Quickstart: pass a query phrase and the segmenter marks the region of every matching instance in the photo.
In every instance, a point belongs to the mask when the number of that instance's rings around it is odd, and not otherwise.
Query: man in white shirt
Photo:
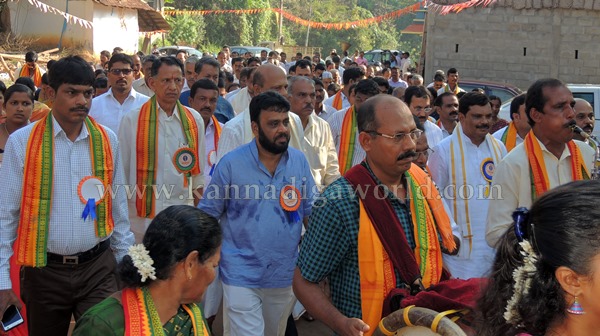
[[[454,130],[458,122],[458,114],[459,102],[457,96],[450,92],[445,92],[437,97],[434,102],[434,108],[438,114],[439,118],[435,124],[441,129],[443,138],[450,136]]]
[[[328,119],[338,155],[338,160],[340,168],[340,173],[343,175],[347,170],[363,161],[366,155],[365,151],[360,145],[358,138],[359,134],[357,127],[353,127],[343,128],[344,124],[349,125],[356,124],[356,114],[361,105],[368,99],[381,93],[376,82],[371,79],[366,79],[358,82],[354,87],[355,97],[355,104],[345,110],[340,110]],[[353,69],[358,68],[350,68],[349,71]]]
[[[94,118],[99,123],[109,128],[117,135],[121,119],[128,113],[141,107],[150,98],[132,89],[133,75],[133,61],[131,57],[125,54],[116,54],[108,61],[108,83],[110,88],[106,93],[94,98],[90,110],[90,116]]]
[[[290,103],[290,111],[298,115],[301,121],[304,132],[304,141],[303,151],[309,163],[313,177],[317,186],[322,189],[340,177],[339,167],[337,158],[337,154],[329,124],[314,113],[315,91],[314,81],[308,78],[299,76],[293,76],[288,81],[288,99]]]
[[[6,145],[0,174],[5,192],[0,193],[0,316],[11,305],[22,306],[12,289],[8,259],[13,255],[13,242],[16,249],[15,260],[20,270],[21,296],[27,308],[28,336],[52,336],[67,335],[72,317],[77,321],[84,312],[118,290],[116,267],[133,243],[127,216],[126,195],[123,191],[101,196],[98,187],[109,187],[115,190],[124,184],[121,156],[116,135],[109,129],[88,118],[88,111],[92,101],[94,74],[88,63],[77,55],[60,59],[53,65],[49,85],[55,99],[51,115],[12,133]],[[91,198],[96,199],[95,220],[84,214]]]
[[[241,73],[240,84],[244,86],[235,94],[231,96],[228,100],[231,104],[233,108],[236,115],[240,113],[248,107],[253,95],[252,87],[251,85],[253,78],[253,73],[258,68],[254,67],[245,67]]]
[[[151,97],[154,95],[154,91],[150,87],[148,83],[150,77],[150,70],[153,63],[158,57],[154,55],[149,55],[145,57],[144,56],[144,60],[142,64],[142,70],[141,70],[144,75],[144,77],[134,81],[132,86],[135,91],[144,95]]]
[[[184,64],[185,75],[186,82],[183,89],[182,88],[182,92],[190,89],[193,85],[196,80],[196,76],[195,67],[196,63],[200,60],[195,56],[192,56],[187,58]]]
[[[498,166],[493,185],[501,194],[492,196],[487,222],[486,238],[489,245],[494,246],[513,222],[511,214],[518,207],[531,207],[533,201],[547,191],[560,185],[576,180],[587,179],[594,163],[594,150],[587,144],[573,139],[573,133],[570,126],[574,122],[575,112],[573,108],[575,101],[571,92],[561,80],[549,78],[536,81],[527,91],[525,109],[532,130],[525,137],[523,145],[514,148]],[[531,179],[532,171],[539,172],[538,178]]]
[[[433,152],[430,156],[428,165],[432,177],[446,201],[451,214],[461,231],[462,245],[457,256],[443,256],[445,265],[453,277],[464,279],[487,276],[494,260],[495,251],[486,244],[485,237],[485,221],[487,216],[490,193],[496,192],[490,187],[494,174],[494,168],[506,154],[506,150],[501,142],[492,137],[488,132],[491,125],[492,112],[488,97],[478,92],[468,92],[459,101],[459,123],[453,133],[433,148]]]
[[[255,137],[252,131],[248,105],[243,111],[224,125],[221,136],[218,143],[217,160],[220,160],[224,155],[240,146],[249,142]],[[284,98],[287,94],[287,77],[283,69],[273,64],[268,63],[262,65],[254,72],[251,86],[255,96],[267,91],[274,91],[280,93]],[[290,140],[289,145],[294,148],[302,150],[304,136],[301,123],[299,117],[293,113],[289,113],[290,127]]]
[[[324,85],[322,81],[318,79],[314,79],[315,85],[315,114],[322,119],[326,121],[337,111],[330,106],[323,103],[327,95]]]
[[[464,90],[458,86],[459,74],[457,69],[455,68],[450,68],[447,72],[447,83],[443,85],[443,87],[438,90],[438,95],[440,95],[445,92],[451,92],[457,95],[462,92],[466,92]]]
[[[509,152],[517,146],[521,144],[532,127],[529,124],[527,116],[525,112],[525,104],[526,94],[524,93],[514,98],[511,102],[510,111],[511,121],[508,126],[502,128],[493,134],[495,138],[503,142]]]
[[[389,82],[390,87],[396,88],[400,87],[404,88],[408,87],[408,86],[407,82],[406,82],[400,78],[400,73],[399,68],[396,66],[391,68],[391,77],[388,82]]]
[[[184,107],[178,100],[183,86],[184,76],[183,62],[173,57],[161,57],[154,62],[151,68],[149,83],[156,95],[139,109],[129,113],[123,118],[119,133],[119,138],[124,159],[124,170],[128,185],[136,191],[129,201],[129,213],[132,229],[136,237],[136,241],[141,242],[144,234],[153,217],[168,206],[181,204],[196,205],[201,196],[205,178],[201,172],[205,165],[204,122],[200,114],[193,109]]]
[[[439,127],[428,119],[432,109],[430,105],[430,97],[429,92],[424,86],[411,86],[406,89],[404,96],[404,100],[413,114],[419,118],[425,129],[425,134],[427,138],[428,142],[431,147],[435,147],[443,138],[442,132]]]
[[[324,105],[328,105],[332,107],[337,110],[346,109],[352,105],[348,99],[349,95],[349,90],[351,85],[365,78],[365,72],[359,67],[353,67],[344,72],[343,79],[343,88],[337,93],[324,101]]]

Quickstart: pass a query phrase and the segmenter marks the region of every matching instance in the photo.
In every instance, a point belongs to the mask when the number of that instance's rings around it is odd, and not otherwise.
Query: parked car
[[[510,84],[504,83],[495,82],[487,81],[481,81],[465,79],[459,79],[459,87],[468,92],[472,91],[473,89],[480,88],[484,90],[485,94],[489,96],[492,95],[499,97],[503,103],[522,93],[522,90],[515,86]]]
[[[260,57],[260,54],[262,50],[266,50],[267,54],[272,51],[271,49],[266,47],[252,46],[230,46],[230,52],[238,52],[238,53],[242,58],[246,52],[250,52],[256,57]]]
[[[593,109],[596,120],[600,119],[600,85],[594,84],[566,84],[573,94],[574,98],[580,98],[584,99],[589,102]],[[502,119],[510,120],[510,106],[512,98],[502,103],[499,115]],[[594,128],[593,135],[600,138],[600,124],[596,124]]]
[[[369,66],[377,62],[382,66],[384,61],[388,61],[393,62],[391,61],[395,58],[394,57],[393,53],[396,52],[401,55],[401,52],[397,50],[388,50],[374,49],[376,50],[372,50],[365,52],[364,57],[368,62]]]
[[[188,56],[195,56],[199,58],[202,58],[202,52],[194,48],[186,46],[168,46],[164,47],[158,48],[160,55],[165,56],[172,55],[176,55],[179,50],[183,50],[187,52]]]

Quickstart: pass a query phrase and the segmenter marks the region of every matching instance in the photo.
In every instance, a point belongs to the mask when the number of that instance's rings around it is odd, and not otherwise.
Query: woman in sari
[[[150,224],[144,236],[143,243],[132,246],[119,266],[119,272],[124,289],[88,310],[77,323],[73,335],[95,336],[120,335],[134,336],[141,335],[209,335],[204,318],[196,302],[200,302],[207,287],[215,277],[215,270],[220,258],[221,230],[217,220],[196,208],[184,205],[171,206],[158,214]]]
[[[1,166],[4,149],[7,141],[10,134],[23,127],[29,124],[29,119],[32,113],[33,105],[33,92],[26,86],[19,84],[15,84],[8,88],[3,95],[3,110],[6,118],[4,122],[0,124],[0,166]]]
[[[502,237],[498,243],[495,262],[488,286],[478,304],[477,312],[478,316],[477,336],[515,335],[554,336],[600,335],[600,239],[600,181],[577,181],[550,190],[535,201],[530,210],[519,208],[513,215],[515,222]]]

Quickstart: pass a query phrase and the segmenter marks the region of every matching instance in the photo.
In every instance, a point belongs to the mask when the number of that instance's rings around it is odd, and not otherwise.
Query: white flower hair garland
[[[137,244],[131,246],[128,251],[128,253],[131,258],[133,262],[133,265],[137,268],[138,272],[141,276],[142,283],[146,281],[149,278],[155,281],[156,277],[155,269],[153,266],[153,261],[148,252],[143,244]]]
[[[522,319],[518,311],[518,307],[517,306],[522,297],[528,293],[532,279],[531,275],[536,272],[536,268],[535,263],[537,262],[538,258],[529,241],[524,239],[520,244],[522,250],[520,252],[523,257],[523,265],[517,268],[513,271],[514,285],[514,290],[513,295],[507,304],[505,312],[503,316],[508,323],[518,326]]]

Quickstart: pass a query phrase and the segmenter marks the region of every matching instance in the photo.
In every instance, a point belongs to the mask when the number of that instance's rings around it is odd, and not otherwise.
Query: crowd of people
[[[0,173],[5,191],[0,194],[0,312],[13,304],[23,310],[29,335],[67,335],[72,317],[77,322],[74,335],[140,335],[143,330],[158,334],[207,335],[222,304],[224,335],[296,335],[294,318],[318,319],[340,335],[370,335],[377,329],[388,333],[379,320],[403,304],[399,297],[414,297],[447,283],[477,285],[477,298],[463,304],[473,308],[468,329],[482,335],[590,335],[597,329],[595,260],[600,250],[599,224],[594,205],[600,198],[598,182],[572,182],[590,179],[597,167],[593,108],[587,101],[576,99],[559,79],[540,79],[510,103],[510,121],[499,118],[500,99],[479,90],[464,92],[457,68],[436,72],[430,84],[411,72],[408,52],[380,66],[368,63],[361,51],[350,57],[296,54],[289,63],[284,52],[236,55],[225,45],[217,55],[199,58],[180,52],[173,56],[126,54],[119,48],[102,52],[97,66],[75,55],[48,63],[47,72],[40,71],[35,52],[30,52],[14,86],[4,87],[0,131]]]

